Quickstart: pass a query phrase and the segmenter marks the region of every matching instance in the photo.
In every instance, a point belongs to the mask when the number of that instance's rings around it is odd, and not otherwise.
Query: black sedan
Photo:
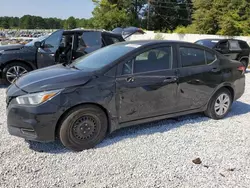
[[[7,121],[9,133],[26,139],[45,142],[53,141],[58,137],[67,148],[78,151],[94,147],[104,139],[107,134],[123,127],[192,113],[203,112],[208,116],[214,119],[220,119],[225,117],[229,111],[233,102],[243,95],[245,87],[244,66],[239,62],[230,60],[216,51],[200,45],[174,41],[136,41],[119,43],[98,50],[76,60],[71,65],[61,64],[37,70],[24,75],[7,89]]]

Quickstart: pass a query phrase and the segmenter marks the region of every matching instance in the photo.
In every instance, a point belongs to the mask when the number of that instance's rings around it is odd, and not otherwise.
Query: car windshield
[[[220,40],[201,40],[194,43],[205,46],[210,48],[214,48],[219,41]]]
[[[30,42],[25,45],[26,46],[34,46],[34,43],[39,41],[40,42],[47,38],[49,35],[45,35],[43,36],[42,36],[38,38],[34,39]]]
[[[70,65],[82,70],[85,69],[90,69],[95,70],[100,69],[109,64],[120,58],[126,54],[132,51],[136,48],[140,47],[140,45],[136,44],[129,44],[127,43],[123,44],[119,43],[121,44],[117,44],[105,47],[93,52],[89,54],[79,58],[74,61],[72,61],[74,62]]]

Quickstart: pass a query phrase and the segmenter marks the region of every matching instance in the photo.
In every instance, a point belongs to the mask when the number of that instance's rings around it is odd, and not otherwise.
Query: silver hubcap
[[[14,67],[10,67],[7,72],[6,75],[7,80],[11,83],[13,83],[16,79],[20,77],[24,74],[28,72],[26,69],[20,66],[12,66]]]
[[[231,101],[230,100],[230,96],[229,98],[228,94],[224,93],[220,95],[216,100],[214,108],[217,115],[221,116],[227,113],[228,110],[230,106]]]

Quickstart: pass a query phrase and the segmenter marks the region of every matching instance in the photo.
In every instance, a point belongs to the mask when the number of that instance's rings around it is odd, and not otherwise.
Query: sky
[[[27,14],[45,17],[55,17],[64,19],[73,16],[77,18],[88,18],[92,17],[92,12],[94,8],[94,4],[93,4],[92,0],[0,0],[0,17],[3,16],[15,16],[20,17]]]

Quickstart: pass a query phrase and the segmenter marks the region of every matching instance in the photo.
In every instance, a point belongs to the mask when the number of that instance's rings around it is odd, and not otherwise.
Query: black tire
[[[59,128],[59,137],[63,145],[67,148],[76,151],[81,151],[87,149],[93,148],[105,138],[107,131],[108,125],[108,121],[106,115],[103,110],[95,106],[91,105],[83,105],[75,108],[69,111],[64,118]]]
[[[32,71],[32,68],[28,66],[24,63],[20,62],[13,62],[11,63],[6,65],[3,70],[3,78],[5,83],[9,85],[9,84],[13,83],[7,78],[7,73],[11,68],[19,66],[17,67],[20,67],[24,69],[28,72]],[[13,80],[14,82],[14,79]]]
[[[223,88],[221,89],[215,93],[211,99],[210,100],[208,104],[207,109],[205,112],[205,115],[213,119],[217,120],[222,119],[227,115],[230,110],[232,105],[232,101],[233,101],[231,92],[227,89],[225,88]],[[215,107],[215,102],[216,104],[219,97],[220,96],[224,94],[227,95],[229,98],[228,109],[223,112],[226,112],[221,115],[218,115],[218,112],[216,112]]]
[[[248,67],[248,60],[247,59],[243,59],[242,61],[241,59],[241,63],[245,66],[246,70]]]

